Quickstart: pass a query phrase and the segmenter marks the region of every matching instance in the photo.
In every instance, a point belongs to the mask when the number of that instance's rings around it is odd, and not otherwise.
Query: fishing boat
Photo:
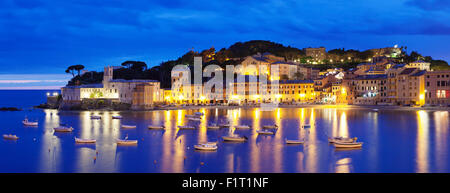
[[[136,145],[138,142],[138,140],[134,140],[122,139],[117,139],[117,145]]]
[[[197,150],[212,151],[218,150],[217,149],[217,145],[213,144],[206,143],[202,144],[194,145],[194,148]]]
[[[203,116],[205,114],[201,112],[195,112],[194,114],[198,116]]]
[[[22,122],[25,126],[38,126],[38,122],[36,121],[37,122],[33,122],[29,121],[26,117]]]
[[[75,142],[78,143],[96,143],[96,140],[94,139],[84,139],[75,137]]]
[[[275,124],[273,125],[264,125],[263,128],[266,129],[276,129],[279,127]]]
[[[149,124],[148,129],[165,129],[165,127],[163,124],[162,126],[156,125],[150,125]]]
[[[251,128],[247,125],[237,125],[233,127],[235,127],[235,129],[249,129]]]
[[[287,139],[285,140],[286,144],[302,144],[305,142],[302,140],[289,140]]]
[[[213,125],[209,125],[208,124],[207,129],[220,129],[220,126],[219,126],[215,124],[211,124]]]
[[[101,119],[101,116],[97,115],[91,115],[90,118],[93,119]]]
[[[55,130],[53,131],[58,132],[71,132],[75,129],[72,127],[63,126],[59,126],[53,129]]]
[[[261,129],[256,131],[258,134],[265,135],[273,135],[274,133],[275,132],[265,129]]]
[[[132,129],[136,128],[136,125],[122,125],[121,127],[124,129]]]
[[[122,119],[123,117],[119,115],[115,116],[112,116],[112,119]]]
[[[245,142],[248,138],[244,136],[243,137],[237,136],[222,136],[222,139],[225,141],[240,142]]]
[[[355,137],[356,138],[340,137],[331,137],[333,138],[328,138],[329,143],[349,143],[356,142],[357,138]]]
[[[311,125],[309,124],[305,124],[301,125],[301,127],[302,129],[306,129],[311,128]]]
[[[193,126],[186,125],[184,126],[178,126],[179,129],[195,129],[195,127]]]
[[[336,142],[334,143],[333,143],[336,148],[361,148],[362,146],[363,142],[350,142],[346,143],[340,142]]]
[[[189,121],[201,121],[201,119],[199,118],[188,118]]]
[[[15,135],[9,134],[8,135],[4,134],[3,137],[4,139],[11,140],[16,140],[20,138]]]

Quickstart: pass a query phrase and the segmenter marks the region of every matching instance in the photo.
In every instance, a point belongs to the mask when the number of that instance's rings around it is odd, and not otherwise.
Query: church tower
[[[108,87],[108,83],[112,80],[113,80],[113,68],[112,66],[108,66],[104,68],[104,70],[103,83],[104,87]]]

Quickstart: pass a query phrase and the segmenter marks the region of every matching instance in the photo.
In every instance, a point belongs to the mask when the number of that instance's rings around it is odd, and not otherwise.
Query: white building
[[[102,84],[94,84],[75,86],[68,86],[61,88],[62,97],[64,101],[80,101],[84,99],[96,99],[94,98],[116,100],[120,102],[125,103],[131,104],[133,100],[133,92],[140,92],[135,89],[137,85],[144,85],[154,87],[154,89],[150,89],[154,92],[152,95],[147,95],[153,97],[156,99],[148,100],[153,102],[158,101],[162,101],[162,94],[160,90],[160,83],[155,80],[133,80],[113,79],[113,73],[114,67],[108,67],[105,66],[103,80]]]
[[[407,68],[420,68],[418,69],[422,70],[430,71],[430,63],[424,61],[418,60],[419,61],[412,62],[407,65]]]

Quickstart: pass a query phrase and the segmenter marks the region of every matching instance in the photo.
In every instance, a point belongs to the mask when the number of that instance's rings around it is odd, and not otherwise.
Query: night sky
[[[340,0],[328,1],[314,0],[296,1],[292,0],[254,1],[210,0],[206,1],[156,0],[151,1],[87,0],[66,0],[62,1],[48,0],[0,0],[0,88],[26,88],[57,87],[63,85],[70,75],[63,73],[68,65],[83,64],[89,70],[101,70],[104,65],[117,65],[126,60],[142,60],[152,67],[165,60],[175,59],[193,48],[198,51],[214,46],[218,50],[239,41],[258,40],[268,40],[300,48],[324,46],[329,50],[335,48],[358,49],[363,50],[371,48],[389,47],[394,45],[407,46],[409,51],[417,50],[424,55],[429,55],[436,59],[450,60],[450,1],[442,0],[363,0]]]

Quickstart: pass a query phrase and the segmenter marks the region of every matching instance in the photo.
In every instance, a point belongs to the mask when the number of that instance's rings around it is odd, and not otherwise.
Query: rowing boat
[[[245,142],[247,139],[247,137],[243,136],[245,137],[233,136],[222,136],[222,139],[225,141],[240,142]]]
[[[196,127],[187,125],[185,126],[178,126],[179,129],[196,129],[194,128]]]
[[[117,139],[117,145],[136,145],[138,142],[138,140],[134,140],[122,139]]]
[[[336,142],[334,143],[333,143],[336,148],[361,148],[363,143],[364,142],[356,142],[344,143],[340,142]]]
[[[75,137],[75,142],[78,143],[96,143],[96,140],[94,139],[84,139]]]
[[[15,135],[9,134],[8,135],[4,134],[3,137],[4,139],[11,140],[17,140],[19,137]]]
[[[305,142],[302,140],[289,140],[287,139],[285,140],[286,144],[302,144]]]
[[[274,133],[275,132],[266,129],[263,129],[255,131],[259,134],[266,135],[273,135]]]
[[[121,127],[125,129],[131,129],[136,128],[136,125],[122,125]]]
[[[238,125],[234,126],[236,129],[249,129],[251,128],[247,125]]]
[[[58,132],[72,132],[74,129],[75,128],[63,126],[59,126],[53,129],[55,130],[53,131]]]
[[[162,126],[156,125],[150,125],[149,124],[148,129],[165,129],[165,127],[163,124]]]

